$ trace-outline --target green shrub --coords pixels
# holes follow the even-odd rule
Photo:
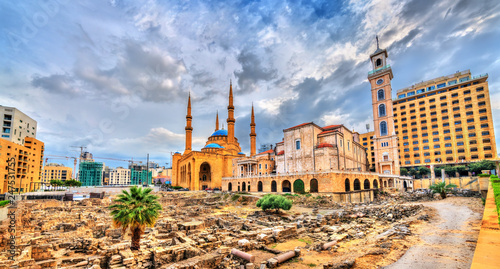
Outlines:
[[[455,184],[451,184],[447,185],[446,184],[445,182],[441,182],[433,184],[429,187],[433,192],[434,193],[438,193],[441,195],[442,199],[445,199],[446,197],[446,193],[450,191],[451,191],[452,188],[456,188],[457,187]]]
[[[238,194],[234,194],[231,198],[232,201],[234,201],[238,200],[241,196]]]
[[[478,177],[490,177],[490,175],[488,174],[479,174]]]
[[[8,200],[2,200],[4,201],[0,201],[0,208],[5,206],[11,202]]]
[[[172,186],[171,188],[175,190],[181,189],[184,187],[180,186]]]
[[[261,209],[265,211],[270,209],[274,209],[278,211],[281,209],[286,210],[290,210],[292,206],[292,201],[280,195],[267,194],[262,198],[258,200],[256,206],[261,208]]]
[[[500,225],[500,180],[498,180],[498,176],[492,175],[490,178],[491,183],[492,185],[494,196],[497,212],[498,218],[498,222]]]

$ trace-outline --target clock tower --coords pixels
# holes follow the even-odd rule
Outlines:
[[[391,82],[393,75],[391,67],[387,62],[388,55],[386,49],[380,49],[377,36],[377,49],[370,57],[372,65],[372,71],[368,72],[368,77],[371,87],[374,126],[373,144],[374,148],[373,152],[375,159],[375,168],[378,173],[400,175],[400,169],[398,149],[398,140],[394,126]]]

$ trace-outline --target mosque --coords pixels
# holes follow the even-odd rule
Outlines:
[[[173,155],[172,176],[172,185],[179,186],[193,190],[203,190],[209,188],[222,188],[222,177],[231,177],[233,173],[233,159],[246,156],[242,151],[234,130],[235,124],[233,98],[232,84],[230,84],[229,93],[229,99],[227,125],[227,130],[219,129],[219,124],[218,113],[216,117],[215,131],[208,139],[204,147],[199,151],[192,150],[192,136],[193,128],[191,124],[192,120],[191,109],[191,99],[189,95],[188,101],[185,132],[186,132],[186,141],[185,149],[183,154],[177,152]],[[250,138],[251,142],[251,155],[255,155],[256,149],[256,140],[254,113],[252,105],[252,117]]]

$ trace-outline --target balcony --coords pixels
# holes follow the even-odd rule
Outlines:
[[[478,78],[488,77],[488,73],[484,73],[486,74],[476,75],[478,76],[473,76],[472,79],[480,79]]]
[[[390,66],[388,63],[387,65],[380,68],[378,68],[374,70],[368,72],[368,76],[378,73],[386,69],[390,68]]]

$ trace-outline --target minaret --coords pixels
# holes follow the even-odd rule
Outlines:
[[[251,118],[250,129],[251,127],[250,140],[250,156],[254,156],[256,153],[256,141],[255,124],[255,120],[253,103],[252,102]]]
[[[235,123],[234,112],[233,99],[232,82],[230,82],[229,102],[228,109],[227,127],[228,129],[228,143],[232,143],[235,141],[234,136],[234,127]]]
[[[216,116],[215,131],[218,131],[219,129],[219,125],[218,110]]]
[[[186,143],[185,150],[184,154],[191,152],[192,148],[192,131],[193,129],[191,125],[192,118],[191,113],[191,104],[190,93],[189,93],[187,110],[186,123],[185,132],[186,130]]]

